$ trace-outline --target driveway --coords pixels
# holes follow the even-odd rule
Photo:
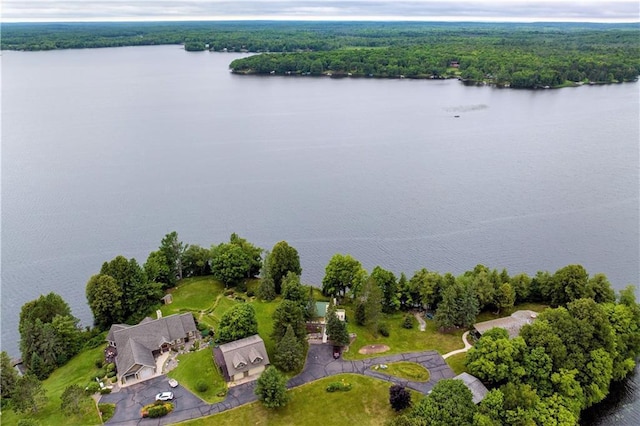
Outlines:
[[[127,426],[142,425],[156,426],[171,424],[214,414],[234,408],[257,400],[254,390],[256,385],[255,381],[229,388],[227,396],[224,401],[214,404],[207,404],[181,386],[170,389],[167,376],[162,376],[121,389],[119,392],[102,396],[100,403],[116,403],[115,414],[107,424]],[[428,351],[391,355],[353,361],[333,358],[333,346],[324,344],[309,345],[305,367],[300,374],[289,380],[287,387],[292,388],[329,376],[345,373],[362,374],[405,386],[426,394],[441,379],[456,376],[437,351]],[[414,382],[385,375],[370,368],[374,366],[398,361],[409,361],[419,363],[429,370],[431,379],[427,382]],[[155,394],[169,390],[174,392],[174,410],[166,416],[158,419],[142,419],[140,413],[143,406],[155,402]]]

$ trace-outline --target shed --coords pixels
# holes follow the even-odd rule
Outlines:
[[[161,298],[161,299],[165,305],[171,304],[173,301],[172,295],[170,294],[166,294],[166,295]]]
[[[471,390],[473,403],[476,404],[480,403],[484,398],[488,392],[488,390],[485,386],[479,379],[472,375],[464,372],[453,378],[456,380],[461,380],[470,391]]]

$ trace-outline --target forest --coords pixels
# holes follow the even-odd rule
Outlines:
[[[172,44],[183,45],[186,51],[249,52],[261,54],[233,61],[230,65],[231,71],[241,74],[251,74],[391,78],[457,78],[470,83],[493,84],[501,87],[524,88],[545,88],[589,84],[635,81],[640,73],[640,29],[637,24],[542,23],[533,24],[405,22],[401,23],[366,22],[257,22],[114,23],[2,24],[2,50],[43,50]]]

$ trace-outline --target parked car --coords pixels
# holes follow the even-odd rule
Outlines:
[[[173,400],[174,396],[172,392],[167,392],[162,392],[156,395],[155,398],[156,401],[164,401]]]
[[[171,379],[168,380],[168,383],[171,388],[175,388],[179,385],[178,384],[177,380],[171,378]]]
[[[333,346],[333,357],[334,359],[338,359],[340,357],[341,353],[341,347],[339,346]]]

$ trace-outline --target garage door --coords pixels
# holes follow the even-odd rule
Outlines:
[[[152,368],[147,367],[143,367],[140,371],[139,373],[139,377],[141,380],[150,378],[151,377],[154,375],[154,372]]]

